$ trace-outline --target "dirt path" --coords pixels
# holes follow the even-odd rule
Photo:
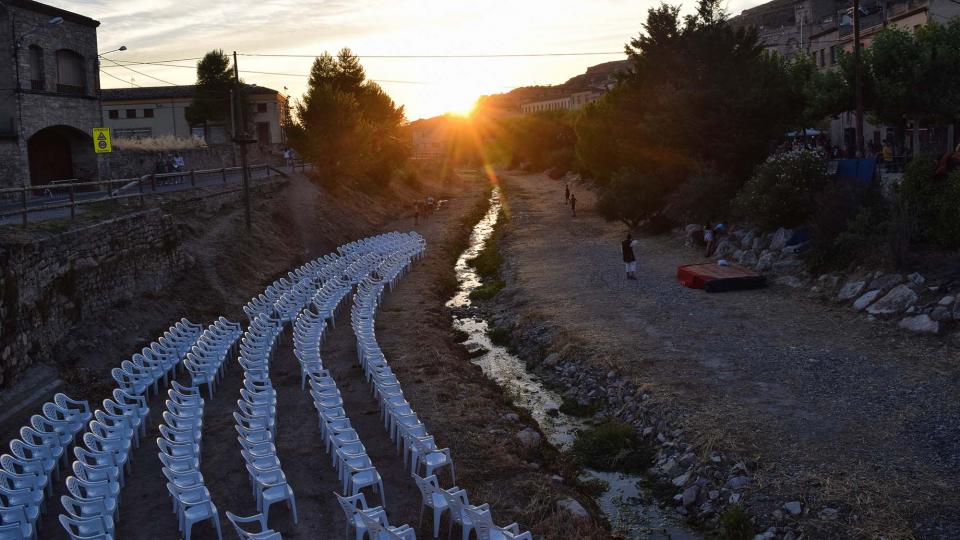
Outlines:
[[[638,282],[625,281],[619,251],[623,225],[606,223],[593,211],[594,196],[583,187],[574,187],[579,203],[575,220],[563,204],[563,184],[539,175],[504,178],[512,214],[505,250],[512,280],[504,294],[520,312],[549,322],[567,340],[587,346],[597,362],[606,363],[650,389],[654,403],[678,412],[686,429],[726,450],[754,460],[761,488],[776,504],[799,499],[815,513],[827,502],[841,505],[846,516],[846,534],[939,537],[960,536],[960,448],[960,380],[957,367],[958,354],[939,340],[912,337],[880,324],[869,324],[847,309],[830,307],[774,287],[764,290],[713,295],[680,287],[675,280],[676,266],[698,261],[702,256],[666,237],[640,239]]]
[[[565,531],[574,531],[577,538],[606,538],[606,533],[591,521],[572,522],[568,515],[556,512],[554,502],[561,497],[583,497],[550,479],[559,469],[538,451],[523,451],[513,434],[533,422],[523,415],[519,421],[504,415],[515,413],[496,386],[485,379],[451,337],[449,317],[442,308],[449,294],[454,262],[469,231],[467,221],[485,194],[484,183],[471,181],[437,190],[448,202],[439,213],[415,226],[410,218],[387,223],[382,230],[418,230],[428,241],[426,256],[385,300],[377,324],[377,337],[403,385],[404,392],[440,444],[452,448],[459,485],[468,490],[474,503],[490,502],[497,523],[517,521],[547,538],[569,538]],[[294,526],[289,510],[281,504],[271,507],[270,524],[287,538],[329,540],[343,537],[344,519],[333,493],[341,488],[323,448],[316,414],[308,394],[299,389],[299,370],[288,339],[284,339],[273,361],[270,376],[278,392],[277,445],[281,465],[296,495],[300,521]],[[355,361],[355,342],[346,313],[323,345],[322,356],[339,384],[347,413],[384,481],[390,523],[417,525],[421,496],[383,426],[374,400]],[[224,538],[236,537],[225,517],[226,510],[245,516],[255,513],[254,499],[240,453],[232,418],[242,379],[242,372],[233,361],[224,381],[205,407],[202,472],[220,515]],[[169,539],[177,537],[176,518],[172,512],[155,446],[164,399],[153,397],[147,436],[132,457],[133,470],[123,491],[119,532],[120,538]],[[313,258],[329,251],[324,230],[302,231],[309,223],[298,220],[306,256]],[[65,538],[57,520],[61,482],[42,524],[43,538]],[[215,531],[208,522],[194,526],[193,537],[199,540],[215,539]],[[417,537],[431,538],[429,512]],[[370,504],[379,504],[379,498],[367,493]],[[450,480],[441,476],[442,485],[450,485]]]

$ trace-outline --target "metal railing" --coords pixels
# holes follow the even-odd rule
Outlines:
[[[22,227],[29,223],[29,214],[54,210],[69,209],[69,220],[75,219],[78,207],[98,203],[138,198],[142,206],[148,197],[197,190],[207,187],[229,184],[227,175],[241,171],[241,167],[227,167],[218,169],[195,170],[144,175],[138,178],[132,178],[83,182],[72,180],[61,180],[42,185],[25,185],[21,187],[0,189],[0,225],[9,216],[20,215]],[[247,166],[248,174],[263,170],[267,179],[280,172],[273,167],[265,164]],[[168,186],[187,183],[191,186],[178,189],[161,189]],[[215,178],[217,183],[211,183],[210,178]],[[37,201],[49,198],[49,202]],[[198,185],[205,179],[204,185]]]

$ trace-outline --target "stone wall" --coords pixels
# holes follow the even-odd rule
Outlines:
[[[54,347],[68,336],[75,325],[83,320],[102,316],[107,325],[111,306],[149,292],[159,293],[171,285],[188,263],[182,249],[183,236],[174,213],[215,213],[240,202],[242,193],[238,187],[169,202],[167,207],[151,208],[44,238],[0,240],[0,387],[6,386],[22,371],[33,363],[50,357]],[[253,197],[262,197],[281,190],[288,182],[282,179],[252,186]]]
[[[117,149],[114,145],[114,152],[105,156],[105,174],[111,178],[134,178],[155,172],[157,163],[163,155],[171,152]],[[239,166],[240,161],[239,152],[233,145],[214,145],[204,148],[197,148],[173,151],[178,153],[184,158],[186,170],[216,169]],[[263,151],[256,145],[251,145],[248,149],[248,163],[253,164],[269,163],[273,165],[281,165],[282,161],[265,149]]]

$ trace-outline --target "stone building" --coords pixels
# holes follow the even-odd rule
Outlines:
[[[528,103],[521,105],[521,111],[526,114],[537,112],[556,110],[575,110],[580,109],[600,98],[604,92],[599,90],[591,91],[578,92],[558,98]]]
[[[92,129],[99,125],[97,42],[97,20],[29,0],[3,0],[0,4],[0,74],[0,95],[0,187],[20,186],[25,183],[36,185],[64,179],[95,179],[98,175],[98,162],[93,150]]]
[[[191,126],[186,117],[186,110],[192,103],[195,91],[193,85],[104,89],[102,93],[103,107],[103,125],[110,128],[114,138],[143,138],[169,136],[184,138],[194,136],[206,139],[209,144],[220,144],[230,142],[227,125],[211,125],[205,134],[203,126]],[[250,127],[260,146],[278,146],[285,143],[282,123],[286,113],[287,97],[275,90],[259,86],[253,86],[246,91],[250,105]]]

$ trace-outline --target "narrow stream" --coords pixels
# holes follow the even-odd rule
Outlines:
[[[503,347],[493,344],[487,334],[488,323],[471,308],[470,293],[482,285],[481,279],[467,262],[481,251],[487,238],[493,233],[501,209],[500,188],[495,186],[491,195],[489,210],[472,231],[468,247],[458,259],[455,266],[459,287],[456,293],[446,304],[454,313],[453,328],[463,331],[469,336],[464,345],[470,350],[486,351],[473,359],[486,375],[499,384],[513,399],[514,404],[529,411],[551,444],[563,450],[569,450],[578,430],[586,428],[588,424],[582,419],[566,415],[557,411],[562,398],[559,394],[545,387],[537,376],[527,371],[525,363]],[[605,482],[609,488],[595,500],[611,523],[613,531],[629,539],[665,539],[694,540],[702,537],[686,529],[668,515],[671,511],[661,509],[642,485],[643,477],[620,473],[595,471],[587,469],[582,479],[598,479]]]

